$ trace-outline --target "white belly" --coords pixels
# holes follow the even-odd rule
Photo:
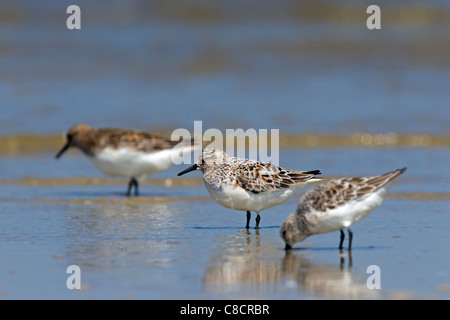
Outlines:
[[[135,177],[136,178],[146,175],[151,175],[160,172],[169,168],[173,165],[172,156],[172,149],[165,150],[148,153],[138,151],[128,148],[113,149],[111,148],[105,148],[98,154],[90,158],[93,164],[106,175],[115,176]]]
[[[224,186],[223,189],[214,188],[205,181],[205,185],[208,191],[215,201],[227,208],[236,210],[260,212],[261,211],[272,207],[282,203],[295,194],[296,189],[285,189],[277,191],[272,191],[255,194],[247,191],[238,186]]]
[[[349,226],[365,217],[378,206],[382,203],[386,191],[385,187],[367,197],[359,201],[352,201],[335,209],[330,210],[327,212],[312,212],[307,214],[306,217],[310,225],[310,231],[314,234],[326,233],[336,231],[344,228],[348,228]]]

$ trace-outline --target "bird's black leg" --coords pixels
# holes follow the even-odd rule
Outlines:
[[[138,186],[138,182],[137,179],[133,178],[135,187],[135,196],[139,196]]]
[[[257,213],[257,216],[255,220],[256,222],[255,229],[258,229],[259,227],[259,223],[261,219],[260,215]]]
[[[246,229],[249,229],[249,224],[251,216],[251,212],[249,211],[247,211],[247,216]]]
[[[127,192],[126,196],[127,194],[128,198],[131,194],[131,191],[134,185],[135,191],[135,196],[137,196],[139,195],[138,188],[138,184],[137,180],[133,177],[132,177],[129,182]]]
[[[351,250],[352,242],[353,234],[352,232],[348,227],[347,232],[348,230],[349,240],[349,244],[348,248],[349,252]]]
[[[340,241],[339,248],[341,251],[343,247],[343,243],[345,236],[344,232],[341,228],[340,233]]]

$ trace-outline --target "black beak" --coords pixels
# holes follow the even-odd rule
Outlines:
[[[194,165],[177,174],[177,176],[180,176],[185,174],[189,172],[197,170],[198,166],[199,165],[195,164]]]
[[[61,150],[56,154],[55,158],[58,159],[62,156],[62,155],[71,145],[70,140],[67,141],[67,142]]]
[[[285,250],[289,250],[292,249],[292,246],[287,243],[286,242],[285,249]]]

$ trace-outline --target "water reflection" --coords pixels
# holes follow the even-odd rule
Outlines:
[[[273,257],[278,249],[273,246],[265,246],[265,240],[259,235],[259,230],[255,230],[253,235],[251,231],[246,231],[236,235],[230,235],[222,237],[223,253],[213,256],[210,261],[206,269],[203,281],[207,291],[210,290],[217,292],[231,292],[236,290],[267,291],[273,289],[274,285],[281,276],[281,270],[277,262],[270,259],[266,260],[264,256]]]
[[[374,299],[378,297],[377,291],[371,290],[367,288],[365,279],[352,273],[353,260],[350,252],[345,253],[341,251],[339,255],[339,267],[333,264],[314,263],[305,257],[291,252],[287,252],[283,259],[281,264],[285,280],[288,286],[294,287],[301,291],[315,294],[320,297],[327,298],[352,299]]]
[[[137,261],[142,264],[171,261],[172,257],[168,253],[173,240],[169,233],[170,226],[174,227],[177,220],[172,217],[178,211],[171,209],[170,204],[147,204],[128,202],[121,205],[116,204],[112,200],[112,204],[104,203],[68,204],[66,208],[72,212],[67,220],[67,224],[64,226],[66,237],[70,242],[67,247],[67,257],[73,263],[92,269],[101,269],[108,265],[120,265],[124,267],[134,267]]]
[[[206,269],[203,280],[206,291],[225,293],[260,293],[264,292],[286,294],[293,291],[297,293],[299,297],[309,297],[331,299],[377,299],[377,292],[366,287],[366,280],[363,276],[359,276],[352,272],[353,264],[351,253],[344,251],[339,252],[336,264],[317,262],[310,258],[308,252],[290,251],[284,252],[279,246],[267,244],[271,240],[260,236],[257,231],[253,234],[248,232],[242,235],[230,235],[223,239],[223,253],[213,256]]]

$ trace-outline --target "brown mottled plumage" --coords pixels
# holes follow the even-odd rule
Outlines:
[[[135,195],[138,195],[138,185],[137,178],[144,175],[150,175],[167,169],[173,165],[172,156],[176,152],[193,151],[193,146],[182,144],[178,141],[173,141],[165,139],[158,135],[129,129],[115,128],[108,128],[94,129],[90,126],[86,124],[78,124],[71,128],[66,134],[67,142],[55,158],[59,158],[69,148],[73,146],[79,149],[90,158],[94,165],[106,174],[113,176],[124,176],[130,178],[127,195],[130,195],[132,187],[135,186]]]
[[[228,175],[236,180],[237,184],[244,189],[255,194],[282,189],[286,189],[297,184],[306,182],[311,179],[316,175],[321,173],[318,170],[314,171],[297,171],[291,170],[254,160],[248,160],[244,162],[238,162],[230,167],[232,174]]]
[[[90,126],[85,124],[80,124],[71,128],[66,134],[67,140],[73,146],[77,147],[87,155],[90,156],[94,155],[99,150],[108,147],[115,149],[122,148],[132,148],[137,151],[148,152],[156,151],[173,148],[175,146],[180,142],[176,141],[172,141],[165,139],[158,135],[129,129],[115,128],[108,128],[94,129]]]
[[[260,211],[270,208],[283,202],[293,195],[298,190],[304,187],[309,183],[319,181],[315,176],[321,173],[319,170],[309,171],[296,171],[287,169],[270,164],[255,160],[251,160],[229,157],[224,151],[214,149],[205,149],[200,156],[198,163],[183,171],[177,175],[181,175],[194,170],[200,170],[203,174],[203,178],[207,189],[216,202],[229,209],[247,211],[247,221],[246,228],[249,229],[250,211],[254,211],[257,213],[256,222],[256,228],[258,228],[260,219]]]
[[[404,172],[407,168],[403,168],[382,175],[371,177],[360,177],[333,179],[318,186],[304,195],[301,202],[298,207],[298,213],[314,210],[324,212],[342,206],[351,201],[357,200],[372,193],[379,188],[385,185]]]
[[[352,233],[348,226],[368,215],[373,209],[381,204],[391,182],[401,174],[405,172],[407,168],[402,168],[385,174],[371,177],[361,177],[333,179],[318,186],[304,194],[300,200],[296,212],[290,215],[283,223],[280,230],[280,235],[286,243],[286,248],[291,248],[292,245],[312,235],[341,230],[341,239],[339,247],[341,250],[344,237],[343,229],[347,229],[350,237],[349,246],[351,250]]]

